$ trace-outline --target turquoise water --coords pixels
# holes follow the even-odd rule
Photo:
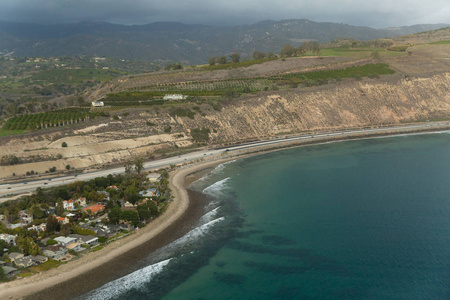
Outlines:
[[[170,260],[167,265],[145,275],[136,275],[142,282],[133,288],[112,296],[119,299],[356,299],[450,299],[450,133],[442,133],[334,143],[287,150],[248,158],[223,165],[204,178],[193,184],[192,189],[208,194],[211,202],[205,212],[216,208],[217,214],[210,213],[200,224],[201,228],[171,247],[162,250]]]

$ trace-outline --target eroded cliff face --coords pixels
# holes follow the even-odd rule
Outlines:
[[[121,164],[134,156],[150,157],[162,149],[180,149],[192,145],[191,132],[195,129],[210,129],[209,143],[214,145],[266,138],[295,133],[369,126],[389,125],[409,122],[442,119],[450,119],[450,73],[444,73],[425,78],[400,79],[398,75],[378,80],[351,81],[310,88],[302,88],[268,92],[253,96],[239,98],[226,105],[219,112],[206,104],[200,105],[201,114],[197,113],[193,119],[186,117],[175,117],[170,113],[170,109],[157,108],[131,111],[129,117],[116,121],[111,118],[97,125],[87,124],[85,129],[43,134],[39,132],[33,137],[18,137],[0,144],[0,153],[16,155],[28,163],[10,166],[0,166],[0,179],[23,175],[28,171],[33,170],[42,174],[52,166],[64,171],[67,164],[77,169],[104,166],[110,164]],[[66,148],[60,147],[63,140],[70,146]],[[170,134],[164,133],[168,125],[172,129]],[[39,161],[33,159],[39,155]]]
[[[311,91],[296,89],[274,92],[251,98],[241,100],[232,105],[226,106],[219,112],[210,112],[204,117],[196,116],[194,120],[183,118],[182,123],[187,131],[196,128],[209,128],[211,132],[211,142],[216,143],[267,137],[286,133],[366,126],[375,126],[408,122],[450,118],[450,72],[426,78],[402,79],[392,82],[377,83],[376,81],[355,82],[351,84],[332,86],[323,86]]]

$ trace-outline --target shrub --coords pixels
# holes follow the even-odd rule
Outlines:
[[[191,131],[191,135],[195,142],[202,143],[208,142],[209,141],[209,137],[210,131],[208,128],[204,128],[200,129],[198,128],[196,128]]]
[[[10,154],[12,155],[8,155],[2,156],[2,157],[0,161],[0,165],[13,165],[18,164],[20,163],[20,159],[14,155]]]
[[[63,147],[67,147],[68,146],[66,142],[63,142],[61,146]]]
[[[49,239],[48,241],[47,239],[46,245],[48,246],[49,245],[53,245],[58,244],[56,243],[58,242],[53,239]]]

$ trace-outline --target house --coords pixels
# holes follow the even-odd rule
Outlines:
[[[146,197],[159,197],[160,195],[159,191],[158,190],[154,188],[152,188],[142,191],[139,192],[139,196]]]
[[[75,210],[76,208],[75,209],[75,204],[73,200],[71,199],[69,200],[64,200],[63,203],[64,210]]]
[[[104,201],[109,201],[110,199],[110,194],[108,192],[104,191],[97,191],[98,194],[104,195]]]
[[[44,263],[48,261],[48,258],[44,256],[40,255],[35,255],[37,256],[30,256],[31,260],[37,265]]]
[[[86,198],[85,197],[81,197],[75,200],[74,201],[77,206],[82,207],[86,206],[87,204],[86,202]]]
[[[4,234],[0,234],[0,239],[5,241],[8,244],[12,246],[15,246],[16,244],[15,240],[17,236],[17,235]]]
[[[116,190],[120,189],[115,185],[111,185],[113,186],[109,186],[105,189],[111,189]]]
[[[70,244],[76,242],[77,240],[76,238],[70,237],[68,237],[60,236],[53,239],[60,245],[66,247]]]
[[[25,257],[19,258],[14,261],[15,265],[19,267],[24,268],[30,267],[36,265],[31,258],[31,256],[27,256]]]
[[[86,207],[82,209],[83,211],[88,212],[90,209],[91,214],[95,214],[99,212],[101,212],[105,210],[105,206],[98,204],[96,205],[91,205]]]
[[[94,101],[93,103],[92,101],[92,106],[95,107],[104,107],[104,102],[102,101]]]
[[[165,100],[183,100],[187,98],[187,96],[186,95],[178,94],[167,94],[162,98]]]
[[[7,228],[12,229],[20,228],[25,227],[28,225],[24,223],[18,223],[16,224],[9,224],[8,223]]]
[[[31,214],[29,214],[24,210],[18,212],[19,222],[23,224],[29,224],[33,222],[33,215]]]
[[[10,278],[14,276],[18,273],[18,269],[17,269],[13,267],[8,266],[4,266],[2,267],[5,274],[8,278]]]
[[[69,219],[66,217],[57,217],[58,222],[62,225],[67,224],[69,223]]]
[[[70,234],[68,237],[76,239],[76,242],[87,245],[92,246],[98,243],[98,238],[92,235],[88,235]]]
[[[58,244],[56,245],[50,245],[45,247],[42,252],[44,255],[53,259],[58,260],[62,258],[67,254],[68,250],[67,248]]]
[[[83,244],[77,243],[73,243],[69,244],[66,248],[69,250],[73,250],[77,252],[79,252],[83,250],[84,249],[80,246]]]
[[[150,182],[151,183],[159,182],[161,179],[161,175],[158,173],[149,173],[147,176],[147,178]]]
[[[16,260],[24,257],[24,254],[17,252],[13,252],[8,255],[8,256],[12,262],[15,262]]]

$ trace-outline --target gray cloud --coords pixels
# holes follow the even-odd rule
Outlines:
[[[432,0],[428,1],[418,0],[371,0],[367,1],[355,0],[260,0],[237,0],[219,1],[197,0],[0,0],[0,20],[33,23],[64,23],[84,21],[103,21],[122,24],[144,24],[159,21],[174,21],[191,24],[234,25],[241,24],[249,24],[263,20],[299,19],[304,18],[321,22],[327,21],[375,27],[399,26],[426,23],[449,23],[450,9],[450,2],[446,0]]]

